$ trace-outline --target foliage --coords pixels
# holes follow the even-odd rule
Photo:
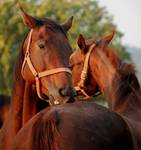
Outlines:
[[[20,0],[20,5],[28,12],[33,16],[42,17],[47,17],[51,18],[57,22],[62,23],[67,20],[70,16],[74,16],[74,20],[72,29],[69,33],[69,37],[72,47],[75,48],[76,46],[76,39],[79,33],[83,33],[86,38],[97,38],[106,34],[114,30],[116,33],[113,44],[118,50],[120,54],[123,58],[129,59],[129,55],[121,44],[122,33],[118,31],[116,26],[113,22],[113,18],[108,13],[104,7],[100,7],[98,2],[95,0],[76,0],[78,1],[70,0]],[[19,51],[23,41],[24,37],[27,32],[27,28],[24,25],[18,13],[18,9],[16,7],[18,0],[0,0],[0,21],[1,19],[0,26],[0,93],[6,93],[10,94],[13,76],[12,75],[13,70],[16,57]]]

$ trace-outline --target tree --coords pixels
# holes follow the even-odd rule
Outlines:
[[[70,17],[70,16],[74,16],[73,26],[69,34],[69,38],[72,46],[74,49],[76,46],[76,39],[79,33],[81,33],[87,38],[98,38],[112,31],[116,31],[116,35],[114,39],[113,45],[117,48],[119,53],[123,58],[128,59],[130,58],[128,53],[126,52],[124,47],[121,44],[122,32],[118,31],[116,26],[113,22],[112,16],[108,13],[104,7],[100,7],[98,2],[95,0],[76,0],[78,1],[70,0],[20,0],[20,5],[32,15],[39,17],[48,17],[53,19],[60,23],[62,23]],[[16,57],[19,51],[23,41],[24,37],[27,32],[27,28],[24,26],[17,9],[16,6],[18,0],[1,0],[0,9],[0,21],[1,19],[0,26],[0,93],[9,93],[10,95],[13,78],[12,74]]]

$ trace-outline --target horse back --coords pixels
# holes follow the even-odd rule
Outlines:
[[[88,150],[106,150],[104,149],[113,150],[123,150],[125,149],[132,150],[132,142],[130,133],[128,127],[124,121],[120,116],[113,112],[103,107],[98,105],[91,101],[80,101],[71,104],[67,104],[50,107],[45,109],[32,118],[18,134],[15,139],[15,142],[13,146],[14,150],[20,149],[21,150],[45,150],[43,149],[50,150],[81,150],[79,149]]]

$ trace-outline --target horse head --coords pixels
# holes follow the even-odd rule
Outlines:
[[[22,67],[21,73],[24,79],[33,85],[36,89],[38,96],[42,99],[49,99],[50,104],[59,104],[67,102],[72,100],[75,93],[73,89],[72,84],[71,72],[69,68],[69,62],[68,62],[70,54],[72,53],[72,50],[67,37],[67,31],[71,28],[72,24],[72,17],[65,23],[62,25],[60,25],[53,21],[47,18],[43,19],[37,19],[33,17],[28,14],[21,8],[21,15],[24,23],[30,30],[30,31],[27,37],[24,42],[23,47],[24,59]]]
[[[77,90],[79,86],[80,92],[82,88],[83,89],[87,95],[93,95],[99,91],[100,90],[101,90],[95,76],[95,70],[98,69],[96,65],[92,63],[91,64],[91,60],[95,59],[93,56],[93,54],[97,51],[103,51],[107,56],[108,54],[107,47],[112,39],[114,34],[115,33],[111,33],[111,34],[98,40],[90,39],[92,40],[85,40],[82,34],[79,35],[77,43],[79,48],[73,52],[73,53],[70,57],[70,62],[69,60],[70,66],[71,70],[72,68],[73,83]]]

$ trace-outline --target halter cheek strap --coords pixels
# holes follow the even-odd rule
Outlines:
[[[62,72],[66,72],[70,74],[72,74],[71,70],[69,68],[63,67],[52,69],[40,72],[36,71],[35,67],[34,67],[30,57],[30,55],[29,51],[31,42],[33,29],[32,29],[29,34],[28,44],[27,47],[24,60],[22,65],[22,69],[21,72],[23,72],[26,62],[28,65],[30,70],[34,76],[35,78],[36,83],[36,87],[37,93],[40,99],[45,99],[41,96],[40,85],[40,81],[39,79],[43,77],[58,73]]]
[[[90,96],[85,92],[84,88],[85,84],[84,86],[87,77],[88,71],[88,65],[89,67],[88,63],[89,64],[90,55],[93,49],[96,45],[95,43],[93,44],[92,44],[88,52],[85,57],[84,62],[84,64],[83,69],[81,73],[80,80],[75,88],[76,91],[80,91],[82,94],[83,96],[84,94],[85,98],[89,98]]]

